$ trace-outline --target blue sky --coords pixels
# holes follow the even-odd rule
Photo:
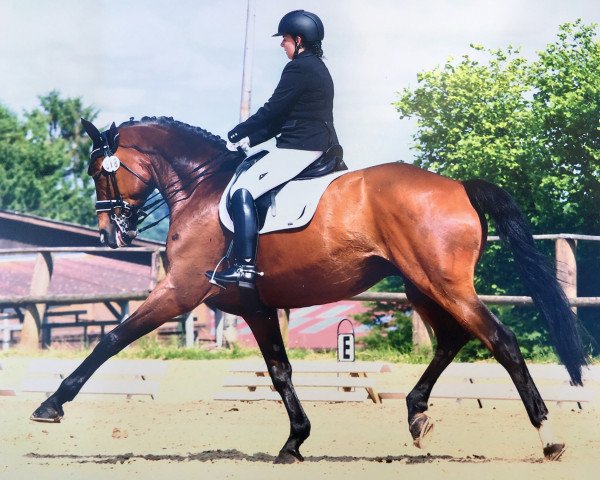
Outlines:
[[[57,88],[64,96],[78,96],[101,111],[98,126],[148,115],[168,115],[223,136],[238,122],[247,0],[98,0],[1,0],[0,7],[0,102],[18,114],[39,104],[37,96]],[[336,87],[334,121],[350,167],[400,160],[411,161],[410,143],[415,127],[412,120],[400,120],[391,104],[401,89],[416,85],[417,73],[469,52],[470,42],[494,48],[516,45],[529,57],[555,39],[559,24],[581,18],[587,23],[600,22],[600,10],[597,0],[457,0],[453,1],[429,0],[304,0],[256,0],[256,11],[252,111],[256,111],[272,93],[287,60],[276,38],[271,38],[282,15],[299,7],[319,14],[325,25],[324,53]]]

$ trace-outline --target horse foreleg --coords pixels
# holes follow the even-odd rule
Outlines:
[[[31,420],[42,422],[59,422],[64,415],[63,404],[73,400],[86,382],[101,365],[111,357],[115,355],[132,342],[155,329],[170,319],[187,311],[186,307],[177,302],[175,296],[175,289],[167,287],[166,282],[157,287],[149,296],[147,300],[125,321],[117,326],[101,339],[90,355],[66,378],[62,382],[56,392],[46,399],[31,415]]]
[[[254,335],[265,360],[273,385],[281,397],[288,414],[290,422],[290,434],[274,463],[293,463],[304,460],[298,449],[310,434],[310,422],[301,405],[292,383],[292,369],[286,353],[281,334],[276,310],[268,308],[244,316]]]
[[[437,345],[433,359],[415,386],[406,398],[409,430],[413,439],[414,445],[424,449],[434,425],[433,420],[425,413],[428,408],[428,402],[432,389],[440,375],[451,362],[470,337],[468,333],[460,327],[452,316],[429,298],[416,289],[413,285],[406,281],[406,290],[408,298],[423,320],[430,324],[436,333]]]

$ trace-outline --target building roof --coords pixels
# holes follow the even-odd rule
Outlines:
[[[21,248],[29,246],[99,246],[99,234],[97,229],[72,223],[50,219],[34,215],[0,209],[0,248]],[[142,239],[135,239],[131,246],[144,247],[162,247],[165,243]]]
[[[109,294],[148,290],[151,286],[151,265],[143,265],[115,259],[80,253],[71,254],[55,253],[53,257],[53,270],[48,295],[63,294]],[[0,290],[3,296],[24,296],[29,294],[32,280],[35,262],[35,255],[0,255]]]
[[[83,253],[79,252],[56,252],[52,254],[53,270],[48,294],[108,294],[147,290],[151,288],[152,270],[151,252],[129,251],[120,248],[117,256],[111,251]],[[33,215],[0,210],[0,249],[26,249],[64,247],[99,247],[98,234],[96,229],[71,223],[53,220]],[[14,254],[2,253],[0,257],[0,290],[5,297],[29,295],[36,257],[36,253],[22,253]],[[133,246],[159,248],[165,245],[160,242],[135,239]]]

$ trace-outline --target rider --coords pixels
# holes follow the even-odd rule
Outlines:
[[[244,288],[254,288],[257,274],[256,257],[258,238],[258,223],[254,200],[265,193],[297,175],[318,158],[330,147],[338,143],[333,123],[333,108],[334,86],[329,71],[322,60],[323,52],[320,44],[324,37],[324,25],[316,14],[302,10],[295,10],[282,17],[275,37],[283,36],[281,45],[290,61],[285,67],[278,85],[270,99],[255,113],[228,133],[229,142],[239,145],[255,146],[277,135],[275,151],[257,162],[240,176],[231,189],[231,212],[234,225],[234,265],[221,272],[208,271],[205,275],[218,284],[234,283]]]

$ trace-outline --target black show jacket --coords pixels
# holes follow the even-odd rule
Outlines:
[[[251,147],[259,144],[277,135],[277,147],[304,150],[322,151],[339,142],[333,124],[333,109],[334,87],[330,73],[322,60],[311,53],[306,51],[299,54],[285,66],[280,81],[270,99],[253,115],[233,129],[241,138],[249,137]]]

